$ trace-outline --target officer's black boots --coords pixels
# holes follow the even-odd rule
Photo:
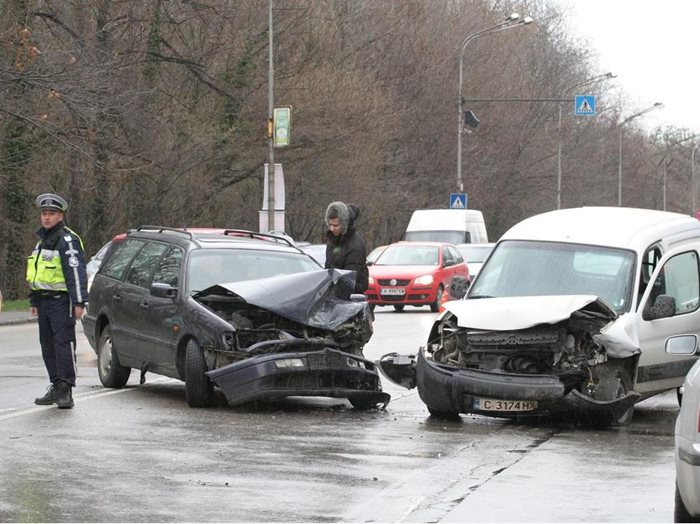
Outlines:
[[[35,404],[40,405],[50,405],[56,403],[56,387],[52,383],[47,389],[45,394],[41,397],[35,398]]]
[[[57,384],[55,389],[56,403],[59,409],[73,408],[74,402],[72,396],[72,386],[66,382],[60,381]]]
[[[35,399],[35,404],[40,405],[46,405],[57,404],[58,408],[62,409],[71,408],[75,405],[72,396],[72,386],[66,382],[58,380],[55,384],[51,384],[48,388],[44,396]]]

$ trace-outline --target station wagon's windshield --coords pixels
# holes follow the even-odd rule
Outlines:
[[[309,257],[300,253],[295,253],[233,249],[207,249],[193,252],[189,260],[187,292],[192,294],[217,284],[262,278],[318,270],[322,268]]]
[[[530,241],[504,241],[497,245],[491,257],[481,270],[476,280],[469,290],[469,298],[562,295],[595,295],[603,299],[619,314],[630,310],[635,272],[635,253],[627,250],[568,243]]]

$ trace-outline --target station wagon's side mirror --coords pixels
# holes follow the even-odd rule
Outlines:
[[[460,275],[456,275],[458,276],[454,276],[449,286],[449,296],[453,299],[461,299],[465,296],[467,291],[470,284],[469,279]]]
[[[150,289],[150,294],[155,297],[162,298],[172,298],[174,299],[177,295],[177,288],[165,283],[152,283]]]
[[[675,336],[670,338],[666,341],[665,348],[666,353],[676,355],[694,355],[698,350],[697,335],[681,335],[679,336]]]
[[[676,306],[676,302],[674,297],[667,295],[658,295],[652,306],[647,303],[647,307],[645,307],[642,314],[642,318],[647,321],[671,317],[675,316]]]

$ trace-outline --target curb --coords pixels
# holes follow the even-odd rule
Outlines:
[[[5,319],[0,318],[0,327],[7,325],[16,325],[32,323],[36,323],[39,319],[30,317],[30,318]]]

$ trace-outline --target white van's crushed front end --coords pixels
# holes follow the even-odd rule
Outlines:
[[[586,417],[596,425],[607,426],[617,421],[624,422],[640,395],[631,390],[639,349],[622,329],[616,328],[617,315],[605,302],[594,296],[546,296],[473,299],[448,303],[447,311],[435,322],[427,345],[419,351],[415,363],[416,383],[420,397],[432,413],[439,415],[455,415],[459,413],[476,413],[489,416],[508,417],[537,414],[567,413]],[[381,367],[386,372],[391,366],[386,360]]]

